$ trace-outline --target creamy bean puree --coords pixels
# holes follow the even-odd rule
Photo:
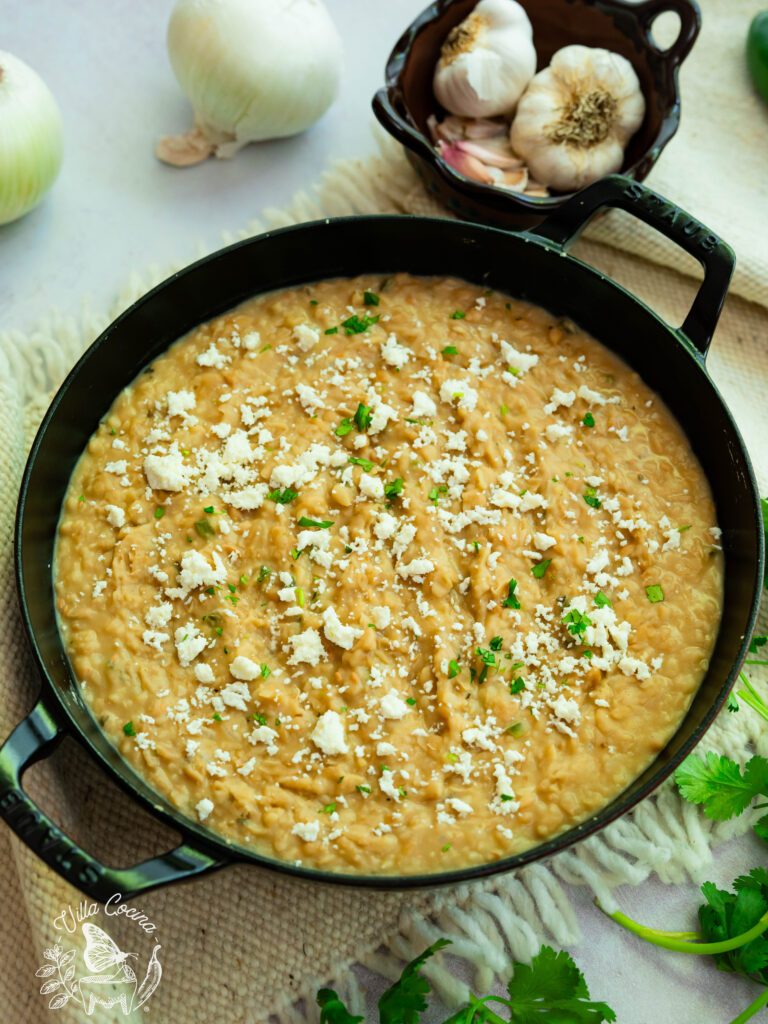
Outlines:
[[[711,492],[681,430],[658,398],[621,361],[571,324],[529,305],[454,279],[397,277],[329,281],[254,299],[178,341],[119,396],[78,463],[65,502],[58,538],[55,594],[71,663],[95,716],[122,756],[184,814],[242,846],[292,862],[356,874],[430,872],[488,862],[548,838],[605,806],[645,768],[674,732],[706,670],[720,615],[722,563]]]

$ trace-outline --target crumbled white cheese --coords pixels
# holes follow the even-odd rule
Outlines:
[[[310,737],[314,744],[326,754],[333,755],[347,753],[349,749],[345,739],[344,726],[340,715],[334,711],[326,711],[319,719]]]
[[[323,611],[324,633],[327,639],[345,650],[349,650],[353,647],[356,640],[363,635],[364,630],[355,628],[351,626],[342,624],[334,608],[330,606]]]
[[[422,391],[417,390],[413,392],[412,399],[413,404],[411,412],[411,418],[425,418],[434,417],[437,412],[437,407],[432,398]]]
[[[313,842],[318,839],[320,828],[319,822],[315,821],[306,823],[295,823],[290,833],[296,835],[301,839],[307,842]]]
[[[378,477],[373,476],[366,473],[362,473],[360,478],[359,485],[360,491],[365,495],[373,499],[379,499],[384,497],[384,485],[382,480]]]
[[[235,679],[248,681],[257,678],[260,674],[260,666],[249,658],[241,655],[234,658],[229,667],[230,672]]]
[[[205,820],[210,814],[214,808],[213,802],[207,798],[202,798],[196,805],[196,811],[200,821]]]
[[[177,392],[168,392],[167,397],[167,407],[169,417],[173,417],[178,416],[186,418],[186,414],[196,407],[196,399],[193,392],[186,390],[181,390]]]
[[[203,663],[199,663],[194,666],[194,673],[197,680],[202,683],[206,684],[214,682],[214,674],[210,665]]]
[[[161,629],[167,625],[172,617],[173,609],[173,605],[169,602],[163,602],[159,605],[149,608],[145,615],[145,623],[152,629]]]
[[[155,490],[173,491],[177,492],[185,489],[189,484],[191,472],[189,467],[185,465],[183,455],[178,451],[173,451],[166,455],[148,455],[144,460],[143,467],[149,487]]]
[[[397,691],[393,688],[381,699],[379,704],[382,716],[386,719],[390,719],[397,720],[401,719],[408,713],[410,709],[406,702],[400,696]]]
[[[325,654],[320,635],[315,629],[309,628],[303,632],[288,639],[288,643],[293,647],[293,652],[287,664],[306,663],[314,667],[323,659]]]
[[[435,566],[431,560],[425,557],[414,558],[410,563],[400,564],[397,568],[397,573],[404,578],[411,577],[417,579],[434,570]]]
[[[315,329],[305,324],[295,326],[292,336],[297,342],[299,348],[303,351],[309,351],[319,342],[319,329]]]
[[[207,640],[198,630],[194,622],[190,621],[175,630],[174,640],[179,660],[182,667],[188,666],[207,645]]]
[[[105,510],[107,514],[107,519],[110,525],[117,529],[121,528],[125,522],[125,513],[123,509],[111,504],[106,506]]]
[[[391,609],[387,606],[373,606],[370,611],[371,618],[377,629],[385,629],[391,624]]]
[[[469,411],[473,410],[476,406],[478,398],[478,393],[471,385],[468,381],[456,378],[447,380],[441,385],[440,392],[440,397],[442,401],[449,403],[457,401],[459,408]]]
[[[218,369],[223,369],[231,362],[230,358],[221,353],[217,348],[215,343],[211,342],[208,348],[205,352],[198,355],[196,361],[198,365],[205,367],[212,367]]]

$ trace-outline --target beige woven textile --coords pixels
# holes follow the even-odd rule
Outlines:
[[[380,895],[300,885],[243,865],[136,900],[158,927],[164,978],[140,1019],[167,1024],[223,1021],[252,1024],[274,1014],[286,1021],[314,1020],[312,1007],[296,1001],[335,978],[353,1002],[361,997],[347,966],[362,959],[386,973],[441,933],[454,936],[454,951],[478,966],[477,986],[482,989],[515,958],[529,958],[543,938],[561,945],[579,940],[568,892],[568,883],[589,884],[609,903],[611,885],[642,882],[654,870],[667,883],[700,876],[715,844],[748,828],[747,816],[715,827],[666,786],[632,813],[592,839],[550,861],[486,883],[428,894]],[[684,127],[663,158],[652,182],[735,245],[741,265],[707,364],[735,414],[753,458],[763,494],[768,492],[765,398],[768,393],[768,201],[764,168],[768,167],[768,116],[748,91],[741,68],[741,38],[755,3],[710,0],[704,4],[705,30],[683,74]],[[0,620],[0,738],[4,738],[34,703],[39,684],[30,662],[18,614],[12,572],[13,512],[27,448],[52,391],[79,353],[118,311],[166,274],[134,275],[111,311],[85,312],[78,322],[51,317],[31,336],[0,330]],[[0,892],[5,958],[0,977],[1,1017],[8,1022],[84,1021],[80,1007],[49,1011],[35,971],[55,937],[51,922],[66,904],[78,905],[81,897],[38,861],[5,827],[0,827]],[[174,846],[177,838],[144,813],[98,771],[74,741],[67,739],[52,758],[28,771],[25,785],[66,831],[109,864],[126,865]],[[242,234],[321,216],[367,212],[425,212],[430,207],[397,146],[379,139],[379,155],[337,166],[311,194],[298,196],[289,211],[269,211]],[[624,217],[621,224],[598,223],[591,236],[641,254],[642,258],[592,240],[580,243],[576,254],[627,286],[673,324],[682,322],[698,284],[660,265],[683,266],[679,252]],[[768,754],[758,717],[748,712],[720,717],[706,744],[743,760],[754,748]],[[448,1000],[461,997],[464,988],[436,964],[429,967],[438,992]],[[121,949],[135,949],[135,925],[122,920],[110,932]],[[118,1011],[97,1011],[91,1020],[126,1020]]]

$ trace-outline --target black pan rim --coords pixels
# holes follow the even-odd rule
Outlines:
[[[534,244],[563,258],[563,250],[534,234],[514,235],[501,229],[460,221],[449,222],[438,218],[397,215],[357,215],[352,217],[326,218],[278,229],[238,242],[207,255],[169,276],[132,304],[93,341],[67,375],[50,404],[33,441],[23,475],[16,518],[14,544],[14,565],[22,619],[42,680],[42,697],[53,702],[52,710],[58,718],[65,717],[67,734],[75,738],[119,786],[146,810],[201,849],[219,854],[229,863],[247,863],[302,880],[363,889],[401,891],[469,882],[514,869],[563,850],[622,816],[662,783],[702,739],[722,706],[740,671],[757,617],[762,578],[762,557],[755,567],[752,602],[738,655],[710,708],[691,737],[629,797],[618,796],[607,807],[572,828],[522,852],[481,865],[420,875],[355,875],[313,869],[274,859],[239,846],[202,828],[179,812],[161,807],[136,789],[129,776],[142,779],[126,761],[121,760],[124,775],[116,769],[86,734],[59,696],[51,681],[40,650],[27,605],[22,556],[21,530],[30,482],[37,455],[60,402],[96,350],[107,343],[116,328],[167,289],[171,283],[239,250],[284,234],[304,233],[341,223],[449,224],[477,235],[501,236],[510,243]],[[686,350],[691,360],[691,372],[700,372],[725,413],[747,468],[754,502],[753,515],[762,554],[761,513],[753,468],[739,431],[728,408],[706,370],[703,359],[680,333],[669,327],[653,310],[617,282],[572,256],[564,256],[597,278],[603,286],[618,289],[637,307],[664,327],[674,342]],[[257,294],[287,286],[278,284],[273,288],[252,292]],[[148,354],[145,366],[157,356]],[[366,273],[364,264],[354,272]],[[107,408],[117,396],[111,394]]]

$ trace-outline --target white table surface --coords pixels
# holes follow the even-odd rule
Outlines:
[[[196,258],[198,243],[217,244],[222,229],[237,230],[267,206],[283,207],[297,189],[310,185],[331,160],[364,155],[372,150],[370,97],[382,81],[384,62],[394,41],[423,5],[422,0],[326,0],[345,43],[342,93],[326,116],[302,137],[248,147],[232,161],[211,161],[184,171],[163,166],[153,156],[156,138],[191,126],[190,110],[171,73],[163,41],[171,0],[0,0],[0,47],[24,59],[42,75],[61,105],[66,139],[65,162],[58,182],[43,204],[20,221],[0,229],[0,312],[3,326],[29,331],[53,308],[76,316],[86,295],[94,309],[108,310],[131,270]],[[619,1024],[726,1024],[760,992],[757,986],[718,972],[708,959],[658,951],[624,933],[601,915],[585,890],[571,890],[585,939],[572,951],[585,974],[593,996],[609,1003],[617,1012]],[[670,929],[693,928],[700,898],[695,884],[668,887],[652,880],[643,886],[619,891],[624,910],[641,921]],[[707,878],[728,887],[735,876],[765,861],[765,847],[750,836],[721,847]],[[362,974],[374,997],[377,985]],[[425,1020],[440,1020],[435,1010]],[[755,1019],[768,1019],[765,1009]]]

